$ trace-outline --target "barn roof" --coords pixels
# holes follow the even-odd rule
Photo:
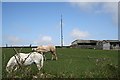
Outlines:
[[[120,42],[120,40],[104,40],[102,41],[111,42]]]
[[[99,41],[95,40],[82,40],[78,39],[74,41],[73,40],[72,44],[75,43],[95,43]]]
[[[95,43],[100,42],[104,42],[107,43],[105,42],[109,43],[107,42],[114,43],[120,43],[120,40],[84,40],[78,39],[74,41],[73,40],[72,44],[83,43]]]

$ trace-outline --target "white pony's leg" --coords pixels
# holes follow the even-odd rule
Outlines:
[[[11,73],[12,72],[14,67],[16,63],[15,63],[10,60],[7,65],[6,67],[6,71],[9,73]]]
[[[6,71],[9,73],[11,73],[13,70],[14,65],[11,65],[6,67]]]
[[[10,67],[6,67],[6,70],[9,74],[11,72],[10,69],[11,71]]]
[[[44,58],[42,57],[41,61],[40,62],[40,66],[43,67]]]
[[[41,68],[39,64],[37,64],[37,67],[40,72],[40,70]]]
[[[13,70],[15,71],[19,68],[16,66],[17,67]]]
[[[35,62],[39,71],[40,71],[43,66],[43,62],[44,60],[42,56],[40,62]]]
[[[40,63],[36,63],[38,70],[40,71],[42,67]]]

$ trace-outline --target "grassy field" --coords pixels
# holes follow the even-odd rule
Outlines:
[[[113,77],[117,77],[118,63],[118,51],[114,50],[99,50],[87,49],[83,49],[65,48],[57,48],[58,61],[53,60],[53,61],[49,59],[51,59],[51,55],[48,53],[47,55],[46,53],[47,61],[44,61],[44,66],[40,73],[38,73],[37,69],[35,65],[36,64],[33,64],[30,66],[24,69],[24,73],[22,72],[25,76],[22,75],[22,76],[23,77],[29,77],[34,78],[32,77],[43,78],[100,78]],[[3,74],[2,72],[3,78],[9,77],[8,74],[9,73],[6,73],[5,67],[8,61],[15,53],[13,49],[14,48],[3,48],[2,51],[2,66]],[[24,48],[23,47],[22,52],[26,52],[26,53],[31,51],[31,48]],[[20,77],[21,75],[19,74],[15,73],[13,77]],[[26,74],[27,72],[27,76]]]

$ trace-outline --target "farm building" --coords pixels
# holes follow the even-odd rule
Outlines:
[[[74,48],[82,48],[95,49],[101,49],[105,50],[116,49],[120,49],[120,41],[118,40],[80,40],[78,39],[76,40],[71,43],[71,47]]]
[[[103,50],[115,49],[119,50],[117,49],[120,49],[120,41],[118,40],[103,40]]]
[[[95,48],[97,44],[97,41],[95,40],[76,40],[71,43],[71,47],[80,48]]]

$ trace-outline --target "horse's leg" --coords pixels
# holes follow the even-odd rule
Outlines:
[[[10,64],[10,65],[6,67],[7,72],[10,73],[16,69],[14,69],[15,65],[16,64]]]
[[[36,63],[38,70],[40,71],[43,66],[43,59],[39,62],[41,63]]]
[[[43,55],[45,62],[47,60],[45,54]]]
[[[10,66],[8,67],[6,67],[6,71],[9,73],[13,72],[12,71],[12,67]]]
[[[54,59],[54,55],[53,51],[50,51],[50,52],[52,55],[51,61],[52,60]]]
[[[55,58],[57,61],[57,56],[55,51],[50,52],[52,53],[52,60]]]
[[[40,71],[41,67],[39,63],[36,64],[39,71]]]
[[[57,61],[58,59],[58,58],[56,54],[55,53],[56,59]]]
[[[15,71],[19,68],[16,66],[14,70]]]
[[[46,57],[44,52],[41,52],[41,54],[42,54],[45,61],[46,61]]]
[[[52,54],[52,56],[51,60],[55,59],[54,58],[54,54]]]
[[[43,57],[46,62],[46,58],[45,53],[43,53]]]
[[[56,60],[58,59],[57,56],[56,51],[53,51],[54,56]]]
[[[55,52],[55,57],[57,61],[58,59],[56,53]]]
[[[42,72],[44,71],[40,71],[43,66],[43,62],[44,60],[42,56],[42,60],[38,63],[36,63],[38,69],[38,73],[37,74],[41,76],[44,74]]]

